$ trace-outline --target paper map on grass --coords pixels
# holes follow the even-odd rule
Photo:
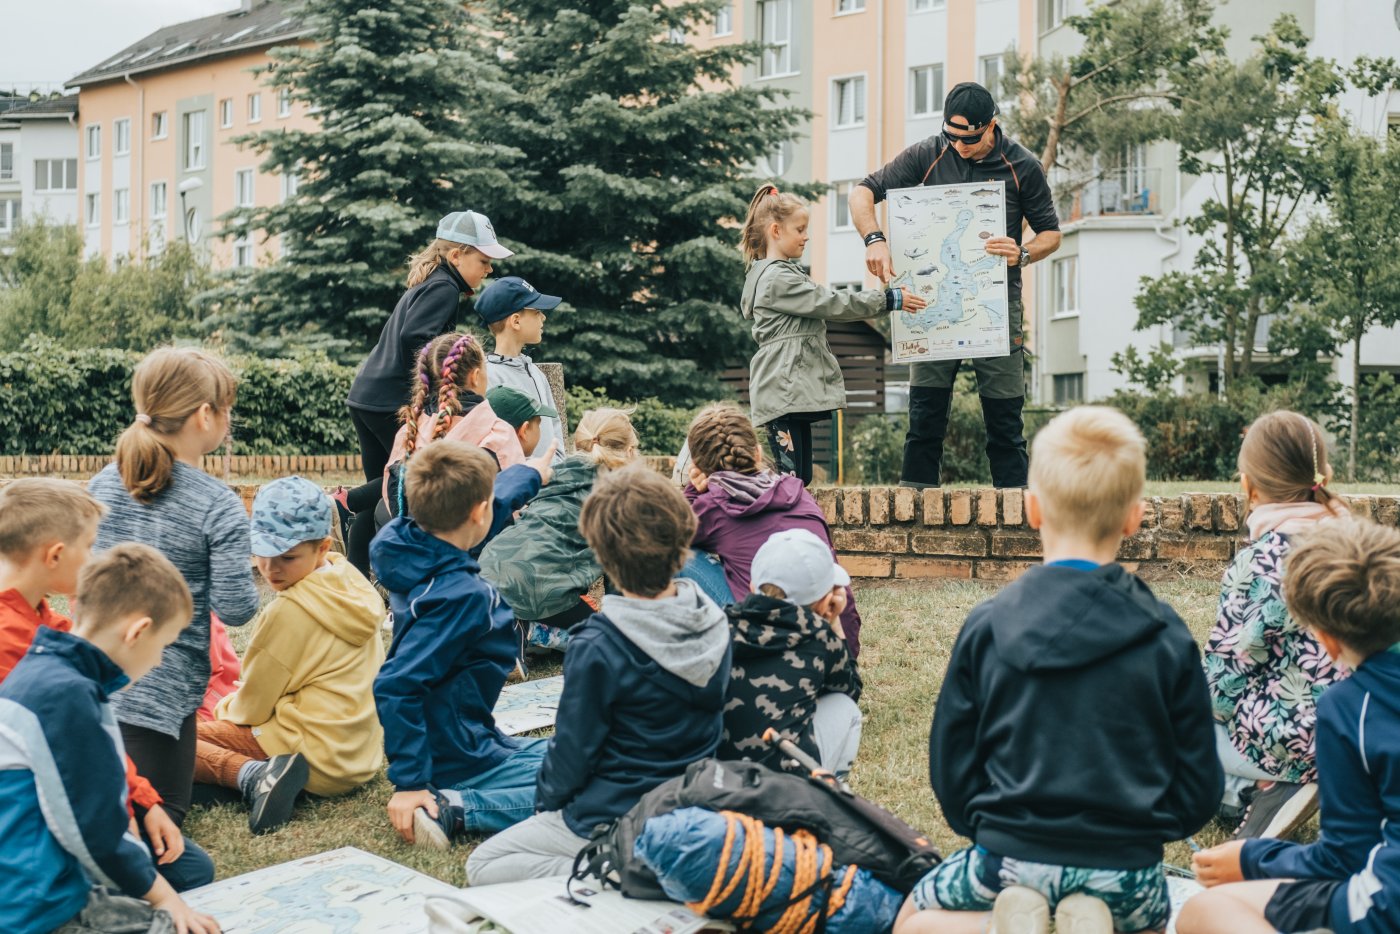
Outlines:
[[[459,891],[452,886],[398,864],[353,847],[345,847],[238,876],[185,892],[182,897],[192,908],[215,917],[225,934],[274,934],[296,932],[323,934],[426,934],[428,928],[424,902],[429,895],[450,895]]]
[[[971,183],[899,189],[888,191],[889,239],[895,275],[889,287],[904,287],[926,299],[928,306],[919,312],[898,311],[891,314],[894,362],[905,362],[1003,356],[1009,353],[1007,266],[1005,257],[985,253],[985,240],[1005,234],[1004,181],[984,181]]]
[[[427,907],[433,932],[507,932],[511,934],[692,934],[701,931],[733,931],[732,925],[708,920],[673,902],[626,899],[618,892],[575,882],[572,890],[579,904],[567,898],[564,877],[471,887],[447,897],[431,899]]]
[[[1193,896],[1205,890],[1203,886],[1193,880],[1168,874],[1168,880],[1170,907],[1170,920],[1166,930],[1166,934],[1176,934],[1176,920],[1179,916],[1182,906]]]
[[[554,725],[558,707],[563,688],[563,675],[508,685],[503,688],[493,711],[497,727],[507,735],[513,736]]]

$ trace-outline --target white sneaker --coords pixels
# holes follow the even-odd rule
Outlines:
[[[1028,887],[1018,885],[1005,888],[997,895],[992,914],[992,922],[988,934],[1049,934],[1050,913],[1048,901],[1041,893]]]
[[[1114,934],[1114,927],[1111,914],[1108,908],[1101,900],[1082,893],[1077,893],[1064,898],[1057,906],[1055,916],[1056,934]]]

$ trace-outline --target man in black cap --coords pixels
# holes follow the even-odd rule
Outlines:
[[[890,249],[876,219],[875,206],[892,189],[1001,179],[1005,184],[1006,236],[987,239],[986,252],[1007,257],[1010,351],[1007,356],[973,359],[987,434],[987,452],[995,487],[1025,487],[1028,465],[1022,415],[1024,397],[1021,268],[1054,252],[1062,242],[1051,191],[1041,165],[1027,149],[1005,136],[996,121],[998,109],[991,94],[979,84],[967,82],[956,85],[945,98],[943,133],[912,145],[854,187],[849,198],[851,216],[866,245],[866,268],[884,283],[894,276]],[[914,363],[911,370],[910,427],[905,446],[901,485],[918,488],[938,487],[944,439],[948,424],[955,376],[961,360]],[[1025,222],[1034,232],[1032,239],[1021,242]]]

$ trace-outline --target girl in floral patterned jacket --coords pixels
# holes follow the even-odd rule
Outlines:
[[[1218,618],[1206,645],[1205,666],[1217,728],[1217,745],[1226,776],[1223,812],[1237,815],[1248,806],[1236,837],[1275,837],[1289,834],[1316,810],[1314,732],[1317,699],[1329,685],[1347,673],[1334,667],[1321,645],[1292,619],[1281,596],[1286,557],[1293,537],[1321,521],[1346,517],[1346,508],[1327,488],[1333,476],[1321,430],[1311,419],[1297,412],[1279,411],[1260,417],[1248,429],[1237,461],[1249,510],[1247,521],[1250,542],[1237,555],[1223,576]]]

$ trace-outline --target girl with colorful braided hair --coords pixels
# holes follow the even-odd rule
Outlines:
[[[1293,619],[1282,596],[1287,583],[1287,557],[1297,536],[1325,521],[1345,521],[1350,513],[1328,487],[1333,475],[1322,430],[1311,418],[1294,411],[1278,411],[1261,416],[1247,429],[1238,458],[1240,480],[1247,502],[1247,542],[1223,574],[1217,621],[1208,638],[1204,659],[1217,733],[1217,748],[1226,776],[1223,813],[1243,817],[1236,837],[1284,837],[1316,811],[1317,796],[1314,740],[1318,697],[1334,682],[1344,677],[1316,638]]]
[[[403,512],[402,476],[404,468],[414,452],[429,443],[444,438],[468,442],[483,448],[494,457],[501,470],[525,462],[526,458],[513,427],[497,416],[484,397],[487,387],[485,358],[479,343],[471,335],[453,332],[439,336],[422,348],[417,357],[409,403],[400,409],[401,426],[394,440],[383,484],[383,495],[393,516]]]

